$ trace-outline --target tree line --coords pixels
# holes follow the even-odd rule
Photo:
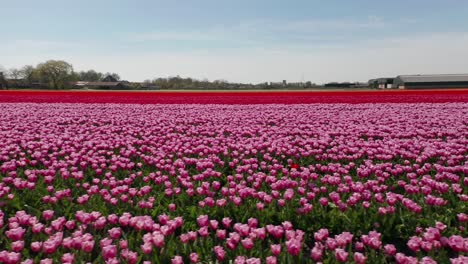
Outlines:
[[[243,83],[229,82],[222,79],[211,81],[207,79],[184,78],[179,76],[174,77],[160,78],[156,78],[152,80],[146,80],[143,82],[143,86],[148,87],[152,86],[157,87],[164,90],[166,89],[170,90],[185,89],[189,90],[206,89],[234,90],[237,89],[277,89],[300,88],[308,88],[319,87],[315,84],[310,82],[310,81],[302,83],[292,83],[280,82],[276,83],[272,82],[267,82],[254,84],[250,83]]]
[[[251,84],[234,83],[230,83],[225,80],[218,80],[210,81],[206,79],[200,80],[193,78],[185,78],[178,76],[173,77],[161,78],[156,78],[152,80],[145,80],[142,86],[151,87],[151,86],[166,90],[181,89],[237,89],[253,87],[255,86]]]
[[[7,70],[0,68],[0,72],[3,72],[3,78],[9,80],[10,84],[13,88],[19,88],[23,87],[27,88],[32,87],[37,87],[55,89],[62,89],[71,88],[75,82],[80,81],[95,82],[102,81],[105,77],[110,75],[116,80],[120,80],[120,76],[115,73],[103,73],[91,70],[75,72],[71,64],[62,60],[50,60],[40,63],[35,66],[30,65],[26,65],[20,68],[11,68]]]
[[[71,64],[62,60],[50,60],[34,66],[30,65],[26,65],[20,68],[13,68],[6,70],[0,66],[0,72],[4,72],[3,77],[9,80],[9,87],[14,88],[39,88],[62,89],[72,88],[76,82],[101,82],[110,75],[112,80],[122,80],[118,74],[108,72],[104,73],[93,70],[75,72]],[[255,84],[247,83],[239,83],[229,82],[223,79],[211,81],[205,79],[201,80],[193,78],[185,78],[178,76],[173,77],[148,79],[141,83],[134,83],[124,82],[124,89],[150,89],[173,90],[183,89],[190,90],[217,89],[229,90],[248,89],[293,89],[328,88],[348,88],[365,87],[365,84],[347,82],[341,83],[333,82],[320,85],[315,84],[309,81],[305,82],[292,83],[282,82],[267,82]],[[0,88],[5,87],[1,85],[2,80],[0,75]]]

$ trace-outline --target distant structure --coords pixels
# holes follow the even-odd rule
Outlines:
[[[74,87],[77,88],[100,89],[115,90],[120,90],[129,89],[131,84],[127,81],[119,81],[112,76],[108,75],[100,81],[98,82],[93,82],[81,81],[74,83]]]
[[[398,89],[434,89],[457,88],[468,88],[468,74],[439,74],[435,75],[401,75],[396,77],[393,82],[393,88]]]
[[[6,89],[7,87],[7,83],[4,77],[4,76],[3,72],[0,72],[0,89]]]
[[[140,82],[142,83],[137,83],[137,84],[139,88],[139,89],[144,90],[158,90],[162,89],[158,86],[150,82]]]
[[[369,84],[364,82],[357,82],[353,84],[349,87],[351,88],[360,89],[367,89],[369,88]]]
[[[361,89],[370,87],[369,86],[368,83],[352,82],[330,82],[324,84],[323,87],[328,88],[338,88],[342,89],[353,88]]]
[[[74,84],[75,88],[79,88],[98,89],[103,89],[114,90],[127,89],[129,85],[123,82],[87,82],[79,81],[81,82],[77,82]]]
[[[370,88],[379,89],[388,89],[392,88],[393,84],[395,78],[388,77],[384,77],[384,78],[371,79],[368,83]]]
[[[285,87],[289,84],[285,81],[287,80],[283,80],[282,82],[270,82],[269,85],[270,88],[280,88]]]

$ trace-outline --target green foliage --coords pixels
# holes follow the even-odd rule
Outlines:
[[[73,69],[72,65],[64,61],[58,60],[50,60],[39,64],[36,68],[37,74],[39,79],[47,83],[51,89],[63,89],[67,87],[69,82],[73,80]]]
[[[78,80],[80,81],[84,81],[95,82],[99,81],[103,78],[104,74],[99,72],[97,72],[94,70],[90,70],[86,71],[82,71],[77,74],[78,76]]]

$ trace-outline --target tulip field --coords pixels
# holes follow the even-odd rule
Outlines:
[[[111,92],[0,92],[0,263],[342,263],[468,263],[468,91],[451,92],[335,93],[263,94],[209,93],[203,95]]]

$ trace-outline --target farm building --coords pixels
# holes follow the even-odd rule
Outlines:
[[[468,74],[441,74],[437,75],[401,75],[396,77],[393,83],[393,88],[404,89],[432,89],[455,88],[468,88]]]
[[[74,83],[73,86],[76,88],[101,89],[114,90],[121,90],[130,89],[131,84],[127,81],[120,81],[111,75],[108,75],[100,81],[79,81]]]
[[[395,78],[391,78],[387,77],[389,78],[381,78],[373,79],[369,80],[369,86],[370,88],[379,89],[387,89],[391,88]]]
[[[140,89],[145,90],[160,90],[160,87],[154,84],[148,82],[144,82],[142,83],[138,83]]]
[[[118,82],[120,81],[112,82],[89,82],[79,81],[81,82],[77,82],[73,85],[77,88],[78,88],[100,89],[117,90],[129,89],[130,86],[128,82],[124,81]]]

